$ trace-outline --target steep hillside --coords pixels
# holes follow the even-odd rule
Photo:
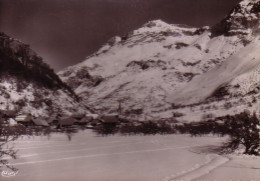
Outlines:
[[[157,119],[175,116],[184,121],[200,120],[206,113],[214,116],[234,113],[248,107],[249,102],[254,110],[257,103],[250,100],[252,96],[258,96],[258,91],[250,95],[250,99],[247,99],[248,93],[259,86],[257,81],[251,80],[258,70],[259,64],[258,44],[259,30],[259,1],[249,1],[245,0],[240,3],[226,18],[217,25],[212,27],[195,28],[182,25],[171,25],[159,20],[152,21],[123,37],[114,37],[97,52],[82,62],[59,72],[59,76],[74,89],[77,94],[84,99],[84,102],[100,112],[120,112],[126,116],[136,119]],[[232,103],[234,94],[239,99],[244,99],[237,104]],[[231,101],[229,110],[223,106]],[[216,103],[209,105],[209,100]],[[211,107],[207,110],[203,107]]]
[[[19,112],[22,112],[45,116],[55,112],[62,112],[67,113],[75,111],[74,106],[78,105],[78,98],[72,90],[64,83],[60,79],[48,65],[42,61],[42,58],[37,55],[29,46],[2,33],[0,33],[0,103],[0,110],[15,110]]]

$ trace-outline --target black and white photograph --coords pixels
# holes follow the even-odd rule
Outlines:
[[[0,0],[0,181],[260,181],[260,0]]]

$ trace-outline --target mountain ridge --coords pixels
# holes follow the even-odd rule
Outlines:
[[[83,100],[85,104],[90,106],[99,113],[113,113],[118,112],[118,107],[122,108],[120,113],[129,118],[142,120],[151,119],[172,118],[176,112],[180,112],[183,116],[177,118],[183,121],[193,121],[202,119],[206,113],[205,107],[220,107],[215,110],[211,108],[207,112],[216,116],[220,116],[224,114],[237,114],[237,108],[242,111],[245,109],[256,110],[258,105],[254,101],[260,92],[257,89],[254,94],[248,96],[248,93],[260,86],[257,83],[248,79],[260,70],[257,68],[231,78],[228,82],[221,82],[213,88],[210,93],[195,101],[176,101],[177,98],[171,97],[185,97],[186,95],[182,93],[185,88],[190,87],[200,90],[197,84],[193,85],[193,81],[210,73],[206,73],[211,71],[213,72],[220,67],[230,66],[227,62],[232,62],[231,60],[236,59],[240,52],[247,48],[253,40],[258,38],[259,22],[255,23],[255,16],[259,19],[259,1],[251,2],[253,1],[244,0],[235,7],[225,19],[215,26],[209,27],[196,28],[187,26],[171,25],[160,20],[150,21],[140,28],[131,32],[127,35],[123,37],[114,37],[94,54],[90,56],[84,61],[76,65],[69,67],[58,73],[62,80],[69,84],[74,83],[73,89]],[[250,14],[246,17],[246,21],[253,21],[254,23],[246,23],[247,27],[243,24],[245,19],[240,15],[240,11]],[[222,24],[227,25],[222,31],[216,31],[216,27],[223,27]],[[237,103],[239,99],[243,99],[242,103]],[[209,99],[217,105],[210,104]],[[81,79],[77,78],[80,72]],[[240,94],[240,98],[234,97]],[[197,96],[199,92],[198,93],[190,96]],[[258,62],[254,66],[258,67]],[[245,85],[250,86],[245,89]],[[212,79],[213,82],[218,79]]]

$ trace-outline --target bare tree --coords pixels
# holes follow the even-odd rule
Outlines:
[[[234,116],[230,117],[231,121],[229,122],[227,126],[229,127],[230,131],[229,136],[230,134],[230,141],[224,146],[232,150],[238,149],[239,145],[243,145],[245,148],[245,152],[246,154],[250,154],[259,155],[260,145],[260,123],[255,113],[252,115],[246,111],[241,113]]]
[[[0,115],[0,170],[2,170],[4,166],[14,171],[16,170],[16,169],[8,164],[8,158],[16,159],[17,157],[17,150],[16,150],[9,144],[13,141],[17,139],[20,135],[25,134],[26,130],[23,126],[19,125],[9,126],[7,119],[7,118],[2,115]]]

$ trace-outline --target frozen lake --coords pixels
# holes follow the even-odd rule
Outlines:
[[[85,181],[148,181],[176,179],[190,179],[197,178],[205,174],[208,168],[203,168],[210,164],[212,168],[227,161],[224,157],[219,156],[208,150],[220,144],[225,139],[213,136],[193,137],[186,135],[166,135],[144,136],[123,136],[117,135],[104,137],[98,136],[90,130],[78,132],[72,136],[70,142],[66,135],[57,133],[53,134],[48,137],[23,137],[15,142],[15,148],[19,149],[17,160],[9,160],[19,171],[15,176],[7,177],[1,176],[0,180],[17,181]]]

